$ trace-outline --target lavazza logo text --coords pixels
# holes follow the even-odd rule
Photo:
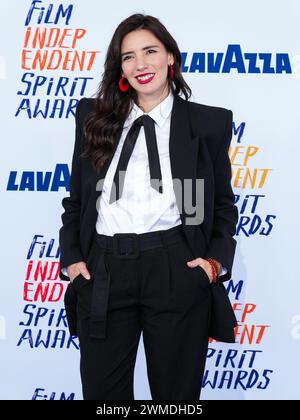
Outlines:
[[[290,58],[288,53],[280,52],[276,53],[272,52],[244,52],[239,44],[229,44],[225,52],[195,52],[191,54],[186,52],[182,52],[182,71],[192,73],[225,73],[258,74],[292,74],[292,67]]]

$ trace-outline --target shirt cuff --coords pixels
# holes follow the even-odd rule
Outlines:
[[[228,270],[225,268],[227,267],[225,267],[220,264],[221,266],[221,271],[219,275],[220,276],[221,276],[227,273]]]
[[[62,273],[66,276],[69,277],[68,274],[67,270],[64,266],[63,268],[61,268]]]

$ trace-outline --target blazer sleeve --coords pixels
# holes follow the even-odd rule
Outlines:
[[[59,231],[60,263],[60,271],[59,275],[61,280],[69,280],[65,268],[69,265],[83,260],[80,244],[80,223],[81,201],[81,160],[79,156],[82,151],[81,109],[84,98],[79,100],[76,108],[75,117],[75,141],[72,160],[69,188],[69,196],[63,198],[62,203],[64,210],[61,216],[62,222],[62,226]]]
[[[236,241],[233,237],[236,232],[236,227],[238,220],[238,208],[234,205],[235,197],[231,185],[231,164],[228,152],[232,136],[232,125],[233,115],[231,110],[227,110],[227,117],[223,136],[220,147],[217,153],[214,164],[215,188],[214,213],[214,220],[211,238],[204,258],[213,258],[220,262],[228,271],[220,275],[218,281],[221,282],[231,279],[231,275],[236,245]]]

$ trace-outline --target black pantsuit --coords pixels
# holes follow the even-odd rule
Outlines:
[[[106,337],[102,339],[89,337],[89,311],[92,295],[93,275],[98,253],[96,249],[89,264],[92,277],[91,281],[85,280],[80,274],[73,283],[78,299],[78,333],[81,350],[81,374],[84,399],[134,399],[133,388],[134,367],[140,336],[142,331],[145,350],[149,383],[153,400],[168,399],[172,400],[189,399],[195,400],[199,399],[208,343],[208,336],[211,307],[211,285],[205,271],[199,267],[190,269],[185,263],[192,259],[192,254],[182,233],[182,239],[176,243],[141,252],[138,258],[130,259],[118,259],[111,253],[106,253],[106,261],[111,275],[108,304]]]
[[[89,159],[79,159],[85,143],[83,124],[87,116],[95,110],[96,100],[89,98],[82,98],[76,109],[76,134],[70,182],[70,196],[63,199],[62,226],[59,233],[61,268],[84,260],[93,277],[89,283],[80,274],[67,289],[65,304],[70,333],[79,335],[81,346],[81,367],[84,398],[133,398],[132,384],[134,363],[140,334],[143,331],[151,393],[154,399],[175,399],[179,398],[198,399],[209,336],[220,341],[234,342],[234,329],[237,324],[233,310],[223,283],[231,278],[236,242],[234,236],[239,213],[234,203],[234,196],[231,186],[231,168],[228,151],[232,134],[232,112],[224,108],[208,106],[187,101],[175,94],[171,117],[169,145],[172,179],[184,186],[185,180],[192,180],[192,203],[196,203],[195,188],[197,179],[204,179],[204,220],[191,224],[191,216],[181,201],[182,196],[176,195],[177,206],[181,211],[180,215],[183,234],[180,242],[170,246],[143,252],[137,259],[119,260],[113,255],[107,255],[106,262],[110,270],[110,290],[108,302],[100,289],[94,294],[96,279],[104,279],[97,264],[100,258],[93,246],[96,221],[99,214],[96,205],[102,190],[97,187],[105,178],[112,156],[97,175]],[[189,268],[185,262],[197,258],[216,258],[227,270],[226,274],[220,276],[216,284],[210,285],[207,275],[201,267]],[[107,336],[103,340],[103,323],[101,310],[107,305]],[[93,330],[88,332],[89,318],[94,319]],[[70,279],[60,270],[60,278],[65,281]],[[91,296],[98,296],[101,302],[93,301]]]

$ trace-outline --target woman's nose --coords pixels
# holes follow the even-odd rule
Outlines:
[[[137,71],[141,71],[145,70],[146,66],[147,65],[142,64],[141,65],[137,65]]]
[[[143,70],[147,67],[147,63],[146,65],[144,58],[137,58],[136,67],[138,72],[139,71]]]

